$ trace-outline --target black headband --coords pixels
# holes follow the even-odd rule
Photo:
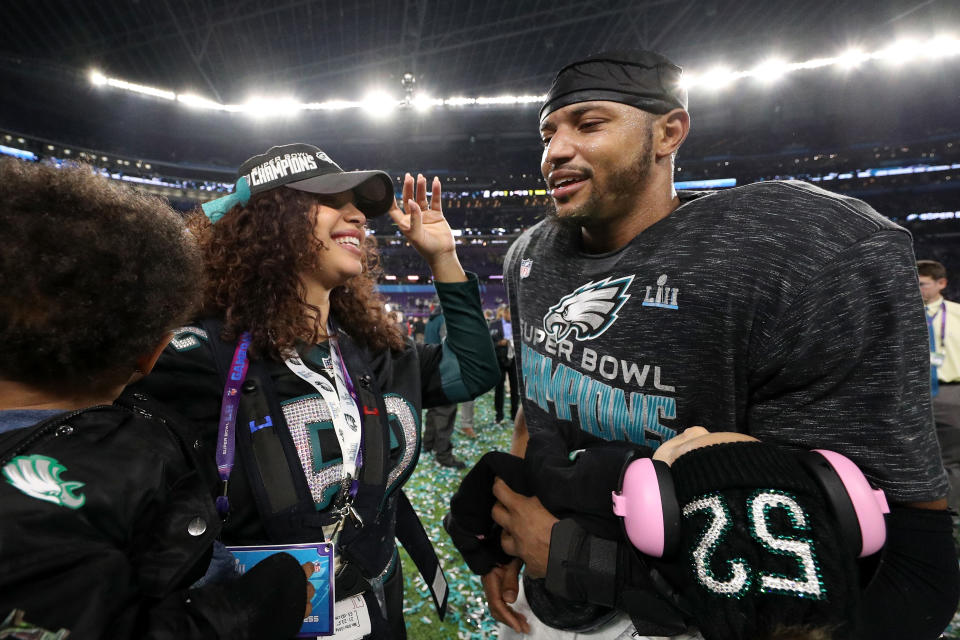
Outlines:
[[[622,103],[653,113],[662,114],[676,108],[687,109],[687,91],[679,85],[682,69],[663,56],[654,52],[637,50],[603,52],[569,64],[559,71],[540,111],[540,120],[554,111],[571,104],[594,100],[604,100]]]

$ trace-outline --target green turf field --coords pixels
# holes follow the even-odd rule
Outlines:
[[[443,467],[436,463],[432,454],[424,454],[421,458],[415,471],[405,486],[405,490],[418,513],[443,565],[450,586],[449,607],[446,618],[442,623],[438,618],[428,590],[409,557],[400,549],[405,577],[405,613],[408,636],[412,640],[449,639],[454,638],[469,639],[496,638],[495,623],[488,613],[479,577],[472,575],[441,525],[442,519],[449,508],[449,500],[465,472]],[[455,455],[471,466],[487,451],[496,449],[508,451],[513,424],[495,425],[494,420],[493,390],[475,401],[475,422],[476,438],[467,438],[459,432],[460,416],[458,411],[457,426],[453,439]]]

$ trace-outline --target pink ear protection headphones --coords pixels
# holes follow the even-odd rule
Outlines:
[[[628,464],[622,476],[620,490],[612,493],[614,514],[622,517],[625,531],[632,544],[644,554],[655,557],[669,557],[675,550],[680,538],[681,516],[669,467],[665,462],[641,457]],[[814,450],[800,457],[801,464],[813,476],[824,495],[829,508],[838,521],[840,529],[852,552],[862,558],[875,553],[883,547],[885,540],[885,525],[883,514],[890,513],[883,490],[872,488],[863,474],[853,462],[841,454],[825,450]]]

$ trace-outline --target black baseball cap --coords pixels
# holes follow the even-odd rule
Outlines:
[[[203,204],[203,210],[213,223],[237,204],[246,204],[250,196],[281,187],[319,194],[334,194],[353,190],[356,206],[369,218],[380,216],[390,209],[394,200],[393,182],[388,174],[378,170],[356,171],[345,171],[324,152],[312,145],[301,142],[272,147],[265,153],[248,158],[239,169],[235,192],[229,196]]]
[[[680,84],[682,69],[664,56],[655,52],[643,50],[623,50],[602,52],[568,64],[559,71],[548,93],[539,115],[540,120],[556,110],[575,103],[597,100],[604,100],[622,103],[656,114],[662,114],[676,108],[686,109],[688,101],[687,92]]]

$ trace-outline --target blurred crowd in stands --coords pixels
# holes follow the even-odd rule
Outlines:
[[[857,142],[838,147],[830,144],[830,129],[804,128],[802,138],[796,132],[772,131],[761,135],[732,135],[704,136],[687,142],[677,160],[677,181],[733,179],[739,184],[772,179],[796,179],[809,181],[829,190],[865,200],[884,215],[907,227],[914,235],[917,257],[934,259],[948,265],[960,264],[960,147],[960,138],[955,131],[941,131],[934,128],[900,134],[901,141],[880,143]],[[425,173],[440,175],[444,185],[443,204],[445,214],[458,236],[458,251],[465,268],[477,273],[490,292],[488,306],[495,308],[505,297],[499,275],[508,246],[522,231],[543,218],[551,204],[535,163],[540,151],[528,141],[473,140],[456,154],[457,171],[424,169]],[[171,159],[152,161],[78,148],[0,131],[0,145],[28,153],[24,158],[57,163],[82,161],[146,191],[165,197],[183,212],[231,190],[233,169],[200,166]],[[429,285],[430,272],[386,216],[369,223],[380,247],[383,285],[399,310],[414,317],[429,314],[429,296],[414,293],[412,299],[397,288],[414,284]],[[440,148],[428,153],[418,164],[442,166],[450,163],[450,149]],[[388,151],[381,162],[399,181],[400,173],[389,168],[401,162],[402,150],[398,149],[394,159]],[[953,277],[950,286],[960,286],[960,277]]]

